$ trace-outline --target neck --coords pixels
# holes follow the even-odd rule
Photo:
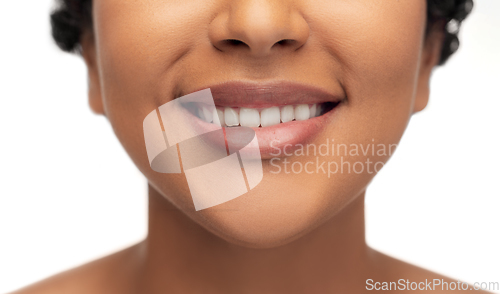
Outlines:
[[[214,235],[192,220],[174,206],[150,186],[149,191],[149,231],[147,239],[140,246],[142,263],[140,289],[140,293],[226,293],[239,293],[243,289],[249,293],[279,292],[284,293],[306,292],[313,293],[323,293],[327,290],[352,289],[363,285],[370,254],[365,242],[364,219],[364,194],[360,196],[335,216],[322,225],[306,235],[286,245],[268,249],[252,249],[234,245]]]

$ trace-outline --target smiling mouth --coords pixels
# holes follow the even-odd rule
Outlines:
[[[228,106],[224,107],[218,106],[212,110],[208,107],[201,105],[197,105],[194,115],[200,119],[208,123],[212,123],[220,125],[224,127],[236,127],[240,126],[258,128],[268,127],[294,121],[305,121],[325,114],[335,108],[341,102],[324,102],[322,103],[287,105],[282,105],[263,108],[234,107]]]
[[[335,95],[317,87],[286,81],[277,81],[264,83],[258,82],[232,81],[204,87],[210,89],[217,109],[215,109],[199,105],[195,108],[194,115],[208,123],[219,123],[224,127],[234,127],[241,126],[257,128],[263,128],[294,121],[303,121],[318,117],[332,110],[344,100],[345,95]]]
[[[312,140],[324,130],[335,118],[340,106],[348,100],[344,92],[334,94],[317,87],[286,81],[277,81],[264,83],[260,82],[231,81],[211,86],[207,86],[186,93],[192,93],[209,88],[214,102],[211,106],[198,103],[195,99],[191,101],[188,97],[184,97],[185,106],[194,118],[190,122],[195,125],[195,129],[210,131],[221,127],[236,130],[240,127],[250,127],[255,131],[258,141],[262,159],[271,158],[276,150],[287,148],[292,145],[302,144]],[[180,92],[179,97],[189,95]],[[187,108],[189,103],[194,104]]]

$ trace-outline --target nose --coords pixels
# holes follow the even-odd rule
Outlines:
[[[209,36],[211,43],[219,50],[225,52],[239,51],[257,57],[263,57],[281,52],[284,50],[293,51],[297,50],[305,44],[309,37],[309,28],[308,24],[298,11],[289,4],[293,1],[281,0],[228,0],[226,8],[217,15],[211,23],[209,29]]]

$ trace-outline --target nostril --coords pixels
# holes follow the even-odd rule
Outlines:
[[[249,47],[245,42],[235,39],[224,39],[215,44],[214,43],[214,47],[220,51],[224,51],[229,50],[240,47]]]
[[[276,43],[280,45],[285,45],[290,44],[294,41],[293,40],[285,39],[281,40]]]
[[[230,45],[237,46],[245,45],[245,43],[239,40],[233,39],[228,39],[224,41],[226,42],[226,43]]]
[[[297,41],[292,39],[284,39],[275,43],[276,48],[277,47],[281,46],[282,47],[293,47],[294,45]]]

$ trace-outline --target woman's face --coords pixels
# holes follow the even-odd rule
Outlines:
[[[269,247],[284,244],[303,235],[333,216],[364,191],[367,185],[390,156],[401,137],[412,114],[424,108],[427,102],[429,75],[439,56],[439,48],[425,37],[426,19],[426,1],[346,0],[151,0],[145,1],[93,0],[94,36],[82,41],[90,79],[90,101],[93,109],[106,115],[120,141],[137,166],[147,178],[151,186],[196,222],[228,241],[251,247]],[[200,89],[230,81],[242,81],[258,83],[292,82],[321,89],[340,103],[332,110],[308,122],[302,121],[298,131],[288,126],[274,126],[273,131],[257,130],[257,136],[271,137],[280,148],[289,143],[287,152],[297,152],[290,156],[281,154],[273,162],[269,153],[263,152],[264,177],[258,186],[242,196],[217,206],[195,212],[185,176],[181,174],[162,174],[153,171],[149,164],[143,134],[143,120],[153,110],[173,99]],[[301,152],[299,144],[330,145],[328,152]],[[277,95],[266,106],[292,104],[286,96]],[[233,105],[218,105],[237,107],[247,105],[237,97]],[[270,148],[267,141],[261,148]],[[219,101],[214,93],[215,105]],[[306,104],[312,102],[304,98]]]

